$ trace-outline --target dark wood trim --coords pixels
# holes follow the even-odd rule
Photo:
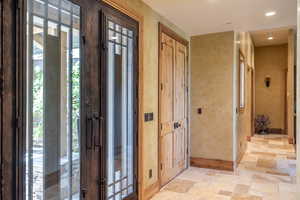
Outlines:
[[[2,95],[1,104],[2,109],[1,116],[2,122],[1,120],[2,150],[2,178],[1,199],[10,200],[17,199],[17,192],[16,183],[18,180],[17,168],[16,163],[16,159],[18,155],[16,149],[16,145],[19,143],[16,139],[16,124],[16,76],[15,78],[16,70],[16,12],[17,6],[16,1],[12,0],[3,0],[1,8],[2,10],[1,14],[2,28],[1,36],[2,40],[1,45],[1,91]]]
[[[232,171],[234,170],[234,165],[233,161],[227,161],[215,159],[209,159],[203,158],[191,157],[190,164],[194,167],[205,168],[221,170]]]

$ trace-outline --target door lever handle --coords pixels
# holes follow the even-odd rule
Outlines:
[[[86,148],[89,150],[93,148],[93,122],[92,117],[89,117],[89,115],[86,119]]]
[[[98,126],[99,128],[99,114],[97,113],[93,113],[93,114],[87,117],[86,127],[87,131],[86,142],[86,147],[88,150],[95,149],[95,147],[101,146],[100,141],[99,143],[100,138],[99,133],[94,133],[99,129],[95,129],[95,124],[97,128]]]
[[[96,112],[94,112],[92,116],[92,130],[93,138],[92,136],[93,140],[93,148],[95,151],[95,148],[100,146],[99,139],[100,141],[100,136],[98,130],[99,130],[98,126],[99,128],[99,120],[100,118],[98,113]],[[97,127],[96,129],[95,127],[96,127]],[[94,131],[94,127],[95,129]]]
[[[174,129],[177,129],[179,126],[178,122],[175,122],[174,125]]]
[[[94,145],[96,147],[100,147],[100,149],[103,145],[103,141],[102,137],[104,128],[104,119],[101,115],[100,117],[98,116],[93,120],[97,121],[98,126],[100,126],[100,131],[97,132],[97,137],[95,138]],[[97,130],[99,130],[98,128]]]

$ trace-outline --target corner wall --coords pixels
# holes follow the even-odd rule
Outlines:
[[[238,163],[240,161],[247,147],[247,138],[252,136],[252,117],[253,113],[251,111],[252,107],[255,102],[253,101],[254,97],[252,96],[251,91],[253,86],[251,80],[253,78],[251,74],[255,74],[254,57],[254,45],[251,36],[249,32],[236,32],[237,36],[237,40],[239,44],[237,44],[236,61],[236,68],[239,69],[239,52],[241,52],[244,56],[247,64],[245,74],[245,107],[242,112],[237,113],[237,122],[236,145],[236,151],[237,153],[236,158]],[[239,102],[239,95],[236,96],[237,100],[235,101]],[[239,77],[238,70],[236,76]],[[237,105],[237,109],[240,107]],[[237,80],[237,85],[239,84]],[[237,91],[239,89],[237,86]],[[253,109],[254,111],[254,106]]]
[[[232,124],[233,86],[233,64],[234,42],[234,32],[225,32],[196,36],[191,37],[191,126],[191,157],[195,158],[214,159],[229,161],[233,161],[233,145]],[[200,116],[197,112],[198,108],[202,108],[202,113]]]

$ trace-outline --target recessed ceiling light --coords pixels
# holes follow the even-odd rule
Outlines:
[[[274,11],[269,12],[265,13],[265,16],[269,17],[272,16],[276,15],[276,12]]]
[[[273,36],[269,36],[268,39],[269,40],[273,40],[275,38]]]

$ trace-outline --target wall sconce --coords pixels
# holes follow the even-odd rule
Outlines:
[[[265,84],[267,88],[269,88],[271,83],[271,79],[268,75],[265,79]]]

